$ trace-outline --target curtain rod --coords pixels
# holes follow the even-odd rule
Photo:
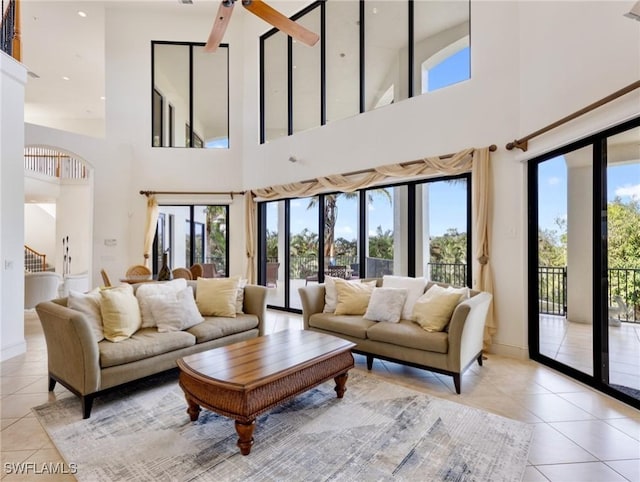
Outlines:
[[[229,195],[232,197],[235,195],[244,195],[246,191],[213,191],[209,192],[197,191],[160,191],[143,190],[139,191],[140,195],[150,196],[159,194],[160,195]]]
[[[376,168],[369,168],[365,169],[359,170],[339,174],[346,177],[356,175],[374,172]],[[404,162],[398,164],[404,167],[416,164],[422,163],[424,161],[421,159],[417,160]],[[441,159],[447,159],[453,157],[456,153],[453,153],[437,156],[435,156]],[[298,182],[305,183],[316,182],[318,178],[313,178]],[[495,152],[497,149],[497,145],[493,144],[488,147],[491,152]]]
[[[518,148],[525,152],[528,150],[528,141],[562,125],[618,98],[640,87],[640,80],[634,82],[619,90],[579,110],[556,121],[520,139],[517,139],[505,145],[507,150]]]

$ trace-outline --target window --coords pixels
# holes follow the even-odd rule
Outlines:
[[[267,304],[272,307],[296,311],[302,308],[297,288],[313,283],[322,283],[326,276],[348,278],[381,277],[385,275],[422,276],[460,286],[468,286],[472,277],[469,263],[471,242],[468,235],[471,229],[471,174],[374,187],[351,193],[328,193],[308,198],[297,198],[260,203],[258,222],[259,283],[268,287]]]
[[[270,30],[260,38],[261,143],[398,102],[405,99],[439,89],[470,78],[470,0],[426,1],[402,0],[395,1],[363,0],[356,2],[316,1],[291,18],[320,35],[320,42],[312,48],[301,45],[276,29]]]
[[[190,43],[176,43],[153,41],[152,46],[152,79],[153,85],[152,120],[152,147],[229,148],[228,93],[228,46],[223,44],[213,53],[205,53],[203,49],[204,44]],[[179,126],[185,125],[184,132]]]
[[[229,210],[227,205],[196,205],[176,206],[160,205],[158,223],[154,245],[154,274],[158,271],[161,266],[162,253],[169,249],[170,268],[183,267],[189,267],[196,263],[214,263],[216,273],[228,273],[228,227]],[[166,219],[170,219],[169,228],[170,236],[165,228]]]

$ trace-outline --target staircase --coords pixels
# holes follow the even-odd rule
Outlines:
[[[46,259],[46,254],[39,253],[26,245],[24,247],[24,270],[31,272],[54,271],[54,267],[47,264]]]

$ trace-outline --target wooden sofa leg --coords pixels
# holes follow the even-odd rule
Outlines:
[[[453,378],[456,392],[458,394],[462,393],[461,392],[461,375],[459,374],[453,374]]]
[[[56,384],[56,380],[54,378],[50,377],[49,376],[48,391],[50,391],[50,392],[54,390]]]
[[[83,413],[83,419],[88,419],[90,416],[91,411],[94,397],[91,395],[87,395],[85,396],[81,396],[82,409]]]
[[[481,352],[477,359],[477,361],[479,365],[479,366],[483,366],[483,356]]]
[[[369,371],[372,370],[373,362],[373,356],[369,355],[368,356],[367,354],[366,359],[367,368]]]

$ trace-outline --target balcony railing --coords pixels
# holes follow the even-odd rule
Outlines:
[[[467,264],[463,263],[428,263],[428,278],[433,281],[450,284],[456,286],[468,286],[467,281]]]
[[[24,148],[24,166],[25,170],[34,172],[52,177],[63,179],[87,179],[89,176],[89,171],[85,165],[84,162],[69,155],[56,150],[44,147],[34,147],[30,146]]]
[[[20,24],[20,4],[18,0],[8,0],[6,8],[4,0],[2,3],[3,8],[1,21],[0,34],[0,49],[10,56],[21,62],[21,47]]]

